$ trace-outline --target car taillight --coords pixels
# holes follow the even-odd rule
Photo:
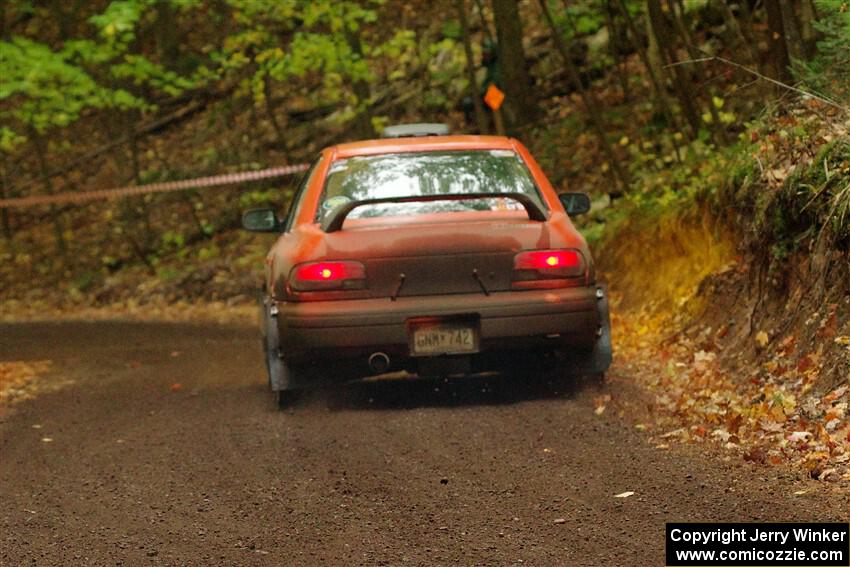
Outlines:
[[[350,290],[362,289],[366,288],[366,277],[364,265],[358,262],[346,261],[324,261],[299,264],[292,269],[289,280],[291,288],[296,291]]]
[[[565,250],[539,250],[523,252],[516,255],[514,259],[514,270],[513,279],[515,288],[535,288],[560,287],[569,284],[566,280],[584,275],[585,271],[584,259],[580,251],[571,249]]]

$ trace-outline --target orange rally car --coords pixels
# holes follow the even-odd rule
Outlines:
[[[589,197],[580,193],[557,194],[527,149],[516,140],[503,137],[442,135],[444,126],[410,125],[393,127],[392,138],[343,144],[324,149],[301,180],[287,215],[281,219],[273,209],[255,209],[243,213],[244,229],[280,234],[268,254],[261,306],[263,341],[270,386],[282,406],[300,389],[402,370],[424,376],[444,376],[510,368],[517,365],[567,376],[605,373],[612,359],[607,293],[597,282],[591,251],[568,217],[589,210]]]

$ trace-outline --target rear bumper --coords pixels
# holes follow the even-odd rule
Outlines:
[[[378,350],[397,358],[409,358],[407,322],[410,318],[440,316],[473,316],[480,320],[480,352],[513,348],[525,348],[548,345],[562,347],[591,348],[595,342],[600,323],[596,286],[547,290],[500,292],[486,296],[482,293],[434,296],[402,297],[393,302],[389,298],[296,303],[277,302],[277,318],[282,354],[291,360],[312,359],[324,355],[332,359],[355,358]]]

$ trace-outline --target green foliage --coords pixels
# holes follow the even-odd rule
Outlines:
[[[629,152],[628,164],[632,179],[632,187],[627,195],[610,206],[590,216],[581,229],[590,244],[598,245],[617,234],[621,227],[627,224],[633,227],[650,229],[667,219],[685,217],[697,218],[706,208],[716,211],[727,210],[736,190],[742,185],[747,185],[747,190],[752,191],[750,176],[756,166],[752,158],[753,144],[744,136],[736,143],[720,148],[699,139],[687,143],[682,135],[654,136],[642,142],[633,141],[626,137],[621,138],[619,145]]]
[[[213,78],[206,67],[201,67],[191,76],[182,76],[145,56],[134,51],[141,24],[148,17],[157,4],[157,0],[113,0],[102,13],[89,18],[89,22],[97,29],[100,41],[82,40],[71,42],[66,46],[66,50],[78,56],[79,63],[85,66],[106,66],[105,70],[101,69],[101,74],[105,73],[115,80],[131,84],[136,87],[146,86],[169,96],[177,96],[188,90],[201,86],[207,80]],[[170,0],[170,4],[182,10],[187,10],[200,6],[199,2]],[[160,25],[160,21],[153,24]]]
[[[589,35],[598,32],[605,24],[605,15],[600,9],[598,3],[593,0],[583,0],[576,2],[570,2],[565,11],[562,0],[548,0],[550,11],[565,40],[569,40],[577,36]]]
[[[467,82],[464,76],[463,69],[466,62],[462,44],[447,37],[439,41],[429,43],[420,47],[419,59],[425,63],[429,79],[429,88],[424,92],[422,101],[426,108],[445,109],[453,107],[456,103],[466,93]]]
[[[846,0],[815,0],[818,17],[813,26],[820,32],[821,38],[817,45],[818,53],[814,59],[808,62],[798,62],[798,73],[808,87],[850,101],[850,29],[850,11]]]
[[[125,46],[135,39],[137,26],[147,8],[153,5],[153,0],[116,0],[109,3],[105,11],[101,14],[91,17],[89,21],[99,29],[102,38],[109,47],[118,45]],[[119,51],[123,48],[114,48]]]
[[[442,29],[442,35],[447,38],[450,38],[456,40],[460,40],[462,36],[462,28],[460,22],[457,20],[452,19],[444,22]]]
[[[268,188],[270,189],[248,191],[241,194],[239,200],[239,207],[241,210],[266,206],[273,206],[278,205],[282,202],[288,202],[291,198],[292,194],[291,190],[282,191],[277,188]]]
[[[111,65],[111,73],[114,78],[130,81],[136,86],[147,85],[167,95],[178,96],[187,90],[197,87],[198,83],[190,78],[182,77],[175,72],[170,71],[142,56],[133,54],[126,54],[121,61]]]
[[[632,155],[632,172],[638,188],[629,197],[630,202],[642,211],[640,216],[651,219],[674,212],[684,212],[715,197],[716,192],[728,182],[730,172],[740,168],[743,161],[747,161],[747,145],[742,143],[720,149],[699,139],[684,145],[679,145],[678,150],[681,162],[677,160],[674,148],[666,149],[661,144],[645,142],[640,146],[636,144],[629,148]],[[672,144],[681,143],[673,138]]]
[[[116,0],[84,4],[66,31],[51,3],[11,0],[6,22],[13,22],[0,46],[0,151],[15,153],[33,132],[42,134],[51,153],[69,151],[77,133],[91,131],[91,122],[73,127],[81,117],[91,116],[116,125],[113,133],[164,105],[175,109],[175,97],[203,94],[212,102],[201,115],[186,122],[178,147],[174,137],[148,138],[139,143],[137,180],[144,183],[222,171],[262,168],[274,160],[301,160],[328,136],[350,137],[353,129],[332,127],[360,117],[368,109],[374,130],[403,118],[459,122],[458,103],[467,93],[466,60],[458,18],[450,2],[439,15],[381,0]],[[632,50],[618,0],[548,0],[556,25],[600,107],[605,135],[633,181],[625,197],[591,216],[585,227],[589,240],[611,232],[611,225],[626,216],[650,223],[665,215],[685,214],[698,208],[742,203],[752,214],[757,230],[768,236],[776,258],[792,254],[799,239],[818,234],[840,235],[850,216],[850,193],[835,179],[816,179],[816,167],[779,192],[754,190],[765,179],[752,155],[758,145],[744,139],[724,148],[725,139],[739,132],[753,112],[754,89],[724,89],[733,82],[706,64],[706,82],[693,82],[692,93],[705,128],[695,141],[673,131],[675,122],[661,113],[662,103],[680,99],[671,82],[663,80],[668,100],[654,96],[642,63]],[[611,188],[610,161],[592,134],[577,98],[563,76],[550,73],[562,65],[558,53],[538,49],[542,22],[536,6],[523,4],[522,21],[535,45],[533,71],[546,112],[535,133],[520,132],[558,188],[605,193]],[[168,205],[165,215],[152,206],[150,238],[139,238],[155,263],[160,254],[184,255],[189,243],[233,226],[236,208],[284,204],[292,194],[290,189],[252,183],[235,199],[216,200],[207,194],[162,195],[146,198],[147,205]],[[818,0],[819,55],[801,71],[804,87],[835,93],[849,91],[850,17],[845,0]],[[729,56],[728,24],[709,22],[705,0],[684,1],[684,24],[700,49]],[[138,223],[112,222],[121,243],[108,252],[116,270],[131,257],[125,237],[143,226],[139,207],[127,212]],[[624,0],[643,44],[646,40],[645,0]],[[485,35],[476,3],[468,2],[476,64]],[[764,41],[763,13],[756,7],[753,38]],[[804,138],[807,133],[790,127],[776,136]],[[33,160],[20,160],[28,177],[36,169]],[[267,127],[275,117],[276,142],[270,143]],[[679,56],[685,56],[683,41],[674,38]],[[396,29],[396,21],[410,22],[411,29]],[[196,207],[194,216],[185,214],[192,198]],[[724,95],[725,101],[712,95],[714,84]],[[483,2],[484,19],[489,21],[489,2]],[[829,158],[830,172],[842,170]],[[623,76],[612,73],[618,63]],[[178,45],[169,51],[169,38]],[[706,112],[713,103],[717,114]]]
[[[284,2],[273,0],[228,0],[239,27],[224,40],[222,48],[211,55],[225,76],[240,80],[241,93],[249,93],[257,105],[265,104],[269,82],[281,84],[297,79],[309,84],[319,82],[318,90],[313,90],[313,96],[321,103],[343,102],[363,106],[368,101],[358,101],[352,90],[353,84],[374,82],[377,78],[370,65],[376,58],[400,53],[414,41],[408,32],[395,33],[387,42],[373,44],[364,40],[363,26],[377,20],[375,9],[382,1],[361,2],[322,0],[291,0]]]
[[[19,36],[0,42],[0,70],[4,79],[0,84],[0,116],[7,125],[0,127],[0,150],[11,151],[32,132],[43,134],[55,128],[66,128],[78,120],[88,109],[145,110],[154,106],[135,90],[142,86],[174,97],[199,85],[204,79],[204,68],[193,77],[183,77],[138,53],[133,53],[139,25],[155,4],[156,0],[114,0],[101,12],[88,19],[98,33],[96,39],[70,39],[57,49],[52,49],[49,45]],[[182,9],[188,9],[194,3],[182,1],[173,3]]]
[[[67,127],[78,119],[83,112],[90,108],[128,108],[139,105],[141,101],[124,90],[106,88],[98,84],[91,75],[69,61],[65,54],[51,50],[48,46],[22,37],[15,37],[8,41],[0,41],[0,67],[3,71],[4,80],[0,82],[0,102],[5,103],[0,111],[0,118],[13,126],[3,126],[2,147],[8,149],[32,130],[41,134],[53,128]]]
[[[162,247],[166,250],[178,249],[183,247],[185,243],[185,239],[183,235],[171,230],[169,230],[162,234]]]
[[[775,259],[784,260],[803,243],[815,238],[826,238],[830,247],[847,247],[850,243],[850,141],[838,140],[824,146],[809,166],[798,168],[785,182],[780,189],[763,200],[763,211],[755,228],[770,245]]]
[[[846,250],[850,245],[850,142],[841,138],[824,144],[809,163],[794,167],[796,161],[788,157],[803,146],[815,145],[819,126],[817,122],[778,127],[774,121],[764,119],[749,124],[736,143],[718,148],[698,140],[679,147],[681,162],[658,142],[628,145],[634,182],[631,192],[623,199],[590,219],[582,229],[589,242],[596,244],[616,235],[621,227],[627,225],[649,228],[665,219],[685,217],[697,218],[706,209],[728,222],[744,221],[739,228],[756,252],[764,252],[771,270],[782,270],[792,254],[809,250],[813,242],[823,242],[828,249]]]

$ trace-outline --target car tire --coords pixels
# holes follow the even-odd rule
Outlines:
[[[299,390],[281,390],[274,392],[274,398],[276,405],[279,410],[284,410],[293,406],[300,399],[302,392]]]
[[[606,373],[602,372],[603,373],[594,373],[590,374],[585,377],[588,383],[596,387],[601,388],[605,386],[606,382]]]

